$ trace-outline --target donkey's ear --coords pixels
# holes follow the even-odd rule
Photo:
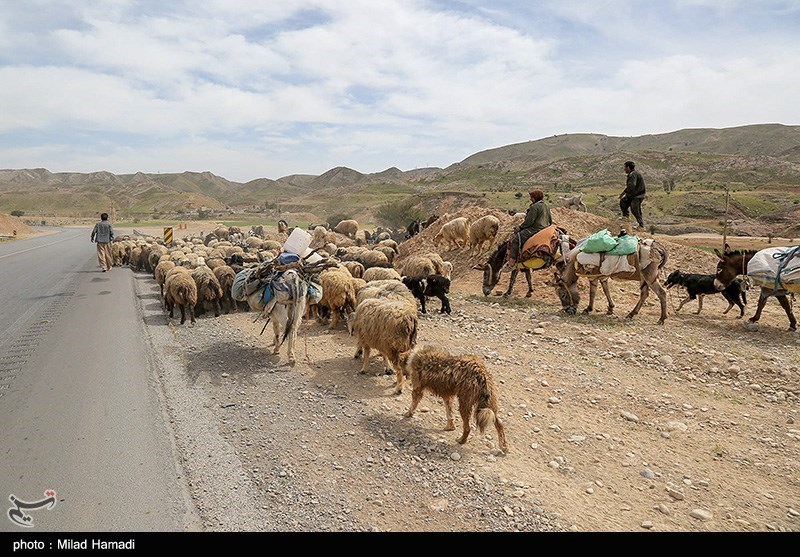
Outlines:
[[[727,243],[725,243],[724,248],[724,253],[728,254],[732,252],[732,250],[729,244]]]
[[[720,260],[724,261],[725,259],[724,255],[717,249],[715,247],[714,252]]]

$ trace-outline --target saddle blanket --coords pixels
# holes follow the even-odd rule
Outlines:
[[[530,259],[538,259],[542,260],[543,264],[533,268],[540,268],[545,263],[549,264],[557,252],[559,245],[559,229],[555,224],[543,229],[535,234],[525,242],[519,256],[518,261],[526,261]]]
[[[769,248],[759,251],[752,257],[747,266],[747,275],[756,286],[779,290],[784,290],[794,293],[800,293],[800,246],[789,246]]]

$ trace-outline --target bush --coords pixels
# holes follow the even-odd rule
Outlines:
[[[24,211],[18,210],[12,210],[10,213],[11,216],[17,217],[21,217],[24,215]]]
[[[378,208],[376,212],[376,218],[379,223],[394,228],[403,227],[416,220],[423,220],[425,217],[421,210],[416,207],[410,199],[405,201],[385,203]]]

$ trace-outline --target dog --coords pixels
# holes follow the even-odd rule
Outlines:
[[[577,210],[585,212],[587,211],[587,206],[582,202],[583,193],[575,196],[560,196],[559,199],[561,202],[563,207],[570,208],[575,207]]]
[[[695,314],[699,314],[702,310],[703,296],[721,293],[728,302],[730,306],[722,313],[726,315],[735,304],[740,308],[740,314],[737,319],[743,317],[746,303],[746,291],[742,279],[736,279],[732,282],[722,291],[717,290],[714,284],[715,275],[683,273],[679,270],[674,270],[667,278],[664,284],[665,288],[669,289],[677,285],[684,287],[687,291],[687,297],[683,299],[675,311],[679,311],[687,301],[698,299],[698,308]]]
[[[453,415],[453,397],[458,398],[460,414],[463,428],[462,435],[458,440],[459,444],[465,444],[470,432],[470,421],[474,413],[480,433],[483,433],[490,423],[494,423],[498,436],[499,447],[504,454],[509,453],[503,425],[498,416],[498,404],[496,390],[493,379],[485,365],[474,355],[453,356],[441,348],[428,344],[418,346],[401,355],[401,363],[413,386],[411,406],[404,415],[408,418],[412,417],[425,391],[442,398],[445,404],[447,422],[445,431],[455,431]]]

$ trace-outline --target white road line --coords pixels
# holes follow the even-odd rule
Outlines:
[[[63,242],[74,238],[77,236],[71,236],[54,242],[33,247],[3,255],[0,255],[0,259],[27,252],[33,250],[49,246]]]

